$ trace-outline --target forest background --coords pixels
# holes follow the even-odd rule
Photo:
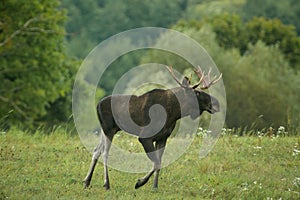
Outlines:
[[[125,1],[121,0],[110,1],[106,0],[36,0],[26,1],[4,0],[0,6],[0,76],[1,80],[0,91],[0,123],[1,129],[6,130],[13,127],[29,130],[33,130],[38,127],[49,128],[62,124],[67,124],[71,130],[74,126],[72,116],[72,90],[74,79],[82,61],[95,46],[112,35],[131,29],[141,27],[162,27],[177,30],[191,37],[201,44],[208,52],[222,73],[227,95],[227,107],[226,126],[238,130],[270,130],[269,127],[276,129],[281,126],[285,127],[289,134],[296,134],[300,132],[300,36],[300,1],[294,0],[279,1],[273,0],[265,0],[263,4],[258,0],[175,0],[171,1],[153,0],[140,1],[136,0]],[[135,66],[153,61],[168,64],[173,64],[177,70],[183,73],[189,72],[190,65],[174,55],[156,50],[148,51],[139,50],[125,55],[116,60],[105,73],[105,77],[99,84],[97,91],[98,99],[111,93],[116,82],[124,73]],[[87,81],[82,80],[82,90],[91,86]]]

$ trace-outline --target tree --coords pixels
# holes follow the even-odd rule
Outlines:
[[[249,43],[247,49],[247,53],[241,54],[239,49],[233,47],[229,48],[220,45],[217,37],[217,33],[214,33],[212,28],[206,25],[199,28],[185,26],[181,25],[174,28],[191,37],[201,44],[206,49],[217,65],[222,73],[227,97],[227,110],[226,123],[228,127],[244,128],[253,124],[254,128],[260,129],[271,126],[275,127],[284,126],[288,127],[290,131],[294,131],[299,125],[299,118],[300,108],[298,103],[300,100],[300,96],[296,95],[300,89],[299,76],[290,66],[284,55],[280,50],[278,45],[267,45],[260,40],[254,44]],[[169,63],[171,58],[172,64],[175,66],[185,65],[184,67],[188,66],[179,60],[168,56],[161,56],[161,53],[149,53],[141,60],[153,60],[160,63]],[[186,51],[190,50],[190,54],[194,53],[192,49],[187,48]],[[132,82],[136,81],[137,77],[132,80]]]
[[[261,17],[259,18],[255,17],[246,24],[246,31],[248,35],[248,42],[254,44],[259,40],[263,41],[266,45],[278,45],[281,51],[294,69],[300,69],[300,37],[298,37],[294,26],[290,25],[284,25],[280,20],[276,19],[268,19]]]
[[[0,8],[0,31],[0,75],[2,82],[0,89],[0,96],[1,106],[0,111],[1,119],[5,118],[5,124],[24,124],[28,125],[35,124],[47,115],[47,110],[51,110],[57,101],[66,97],[71,88],[71,77],[73,74],[72,68],[64,52],[64,37],[65,33],[64,28],[65,16],[65,12],[59,8],[59,1],[34,0],[29,3],[25,1],[20,1],[6,0],[1,3]],[[53,118],[62,116],[51,116]]]
[[[278,45],[280,50],[284,55],[286,59],[290,62],[290,66],[298,71],[300,68],[300,37],[298,37],[294,26],[290,25],[284,25],[280,20],[276,19],[267,19],[262,17],[258,18],[254,18],[246,23],[243,22],[240,16],[233,14],[223,14],[212,17],[205,18],[200,21],[190,20],[192,21],[181,21],[173,27],[176,28],[185,28],[196,28],[200,30],[202,26],[209,24],[213,30],[216,34],[216,38],[219,45],[227,49],[235,48],[239,49],[241,54],[247,53],[248,47],[248,43],[255,44],[259,41],[262,41],[266,44],[271,46],[274,45]]]
[[[184,14],[184,19],[189,20],[201,20],[204,18],[211,17],[227,13],[239,13],[242,8],[243,8],[244,4],[244,0],[189,0],[186,11]]]
[[[262,128],[272,126],[278,127],[282,125],[287,127],[291,127],[291,123],[287,120],[289,115],[297,116],[300,112],[300,108],[296,102],[300,100],[298,95],[293,95],[291,94],[299,89],[299,75],[295,74],[287,62],[284,58],[283,54],[279,51],[278,46],[267,46],[260,41],[253,45],[249,45],[247,53],[236,60],[236,63],[224,70],[225,83],[227,90],[228,106],[227,119],[227,124],[231,127],[241,127],[250,126],[251,124],[256,125],[256,128]],[[294,126],[299,118],[295,116],[292,120]],[[292,105],[293,111],[289,110]]]
[[[251,20],[254,17],[262,17],[272,19],[280,19],[284,24],[289,25],[294,25],[296,28],[298,35],[300,34],[300,24],[299,20],[300,14],[300,1],[296,0],[287,0],[283,1],[271,0],[264,0],[263,4],[260,0],[247,0],[242,8],[240,13],[244,20],[247,21]]]
[[[239,15],[233,14],[221,14],[223,15],[218,15],[212,18],[206,18],[203,23],[208,23],[212,25],[213,29],[213,30],[216,34],[216,38],[221,47],[223,47],[227,49],[232,48],[236,48],[240,49],[241,53],[244,53],[246,51],[248,42],[247,33],[246,29],[245,31],[245,26],[241,19]]]
[[[144,0],[142,3],[137,0],[132,0],[128,1],[120,0],[109,1],[105,0],[100,1],[88,0],[62,0],[62,6],[68,10],[69,19],[66,25],[66,29],[68,33],[67,41],[69,51],[71,55],[81,58],[85,57],[90,50],[99,43],[111,36],[124,31],[135,28],[148,26],[153,27],[157,26],[160,27],[167,27],[171,25],[181,18],[184,10],[186,9],[187,0],[175,0],[171,1],[151,0]]]

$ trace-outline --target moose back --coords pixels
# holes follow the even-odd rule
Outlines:
[[[175,80],[180,86],[175,88],[163,90],[164,89],[155,89],[139,96],[131,95],[114,95],[103,98],[97,105],[97,114],[103,130],[103,134],[101,135],[99,144],[95,148],[89,172],[84,180],[85,187],[89,187],[94,170],[100,155],[102,154],[104,163],[104,188],[109,189],[110,187],[107,162],[110,146],[116,132],[123,130],[129,133],[137,136],[139,141],[142,145],[148,157],[153,163],[153,168],[143,177],[136,182],[135,189],[145,185],[155,171],[155,175],[153,187],[158,188],[158,178],[161,167],[161,160],[167,140],[174,128],[178,119],[189,116],[194,120],[205,111],[213,114],[220,110],[219,103],[217,99],[203,91],[211,86],[221,79],[222,74],[210,81],[210,70],[206,76],[199,66],[195,73],[199,76],[199,81],[195,85],[191,85],[190,81],[186,76],[181,83],[176,77],[171,67],[168,69]],[[200,85],[200,89],[197,89]]]

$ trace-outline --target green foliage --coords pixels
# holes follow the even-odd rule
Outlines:
[[[86,56],[91,49],[100,42],[111,36],[120,32],[134,28],[146,26],[150,26],[167,27],[176,22],[182,15],[186,7],[186,0],[163,1],[159,0],[144,0],[143,3],[137,0],[124,1],[120,0],[108,1],[104,0],[99,2],[92,0],[85,1],[80,0],[76,1],[70,0],[62,0],[62,6],[68,9],[69,20],[66,27],[68,34],[67,40],[68,40],[70,54],[81,58]]]
[[[247,38],[249,43],[255,44],[259,40],[263,41],[266,45],[277,45],[286,58],[290,63],[292,68],[299,70],[300,68],[300,39],[295,31],[295,27],[291,25],[284,25],[281,21],[277,19],[270,20],[260,17],[262,18],[254,18],[246,24],[246,31],[248,34]]]
[[[100,81],[99,83],[99,87],[103,88],[106,92],[106,94],[111,94],[117,82],[122,76],[125,73],[134,67],[139,65],[140,59],[145,52],[144,50],[139,50],[131,52],[121,56],[110,64],[109,66],[102,76]],[[134,45],[133,44],[129,42],[130,43],[124,43],[121,45],[127,45],[129,49],[134,47]]]
[[[259,128],[267,127],[272,125],[278,127],[281,123],[288,127],[288,111],[290,106],[293,106],[293,113],[300,113],[300,108],[297,103],[300,100],[298,95],[292,95],[291,92],[299,90],[299,76],[294,74],[290,67],[276,47],[267,47],[262,42],[258,42],[255,46],[250,46],[247,54],[239,59],[236,64],[230,67],[229,72],[233,78],[228,78],[224,81],[227,87],[228,107],[227,117],[229,118],[227,122],[230,127],[249,126],[249,122],[255,122]],[[294,118],[294,124],[297,123],[298,118]]]
[[[77,126],[77,130],[80,127],[84,126],[85,130],[91,130],[95,128],[95,124],[96,125],[100,124],[96,115],[96,104],[105,94],[104,90],[100,88],[96,88],[96,86],[91,84],[83,79],[84,78],[79,77],[78,79],[77,77],[74,87],[76,87],[76,91],[74,88],[72,99],[73,106],[72,108],[73,112],[73,116],[76,112],[76,116],[74,116],[75,123],[80,122],[81,126]],[[87,116],[87,112],[89,117],[90,116],[94,115],[94,117],[88,118]],[[93,93],[95,93],[94,97]]]
[[[80,58],[85,57],[95,45],[112,35],[128,29],[146,26],[170,27],[180,19],[186,19],[175,24],[173,28],[187,34],[195,39],[207,49],[223,73],[228,97],[228,108],[227,125],[236,127],[247,126],[255,122],[258,127],[273,125],[275,126],[284,125],[290,130],[298,130],[300,121],[298,101],[299,97],[300,41],[295,31],[299,32],[300,1],[290,0],[284,1],[266,0],[263,4],[256,0],[212,0],[177,0],[173,1],[147,0],[142,3],[137,0],[124,1],[120,0],[113,1],[103,0],[61,0],[47,1],[43,0],[23,1],[7,0],[0,3],[0,77],[2,81],[0,88],[0,123],[7,125],[19,123],[26,127],[33,125],[52,124],[67,120],[71,113],[71,90],[75,69],[80,64],[72,61],[66,54],[64,46],[67,46],[68,55]],[[154,62],[174,65],[181,73],[191,66],[187,61],[174,54],[157,50],[149,51],[139,50],[122,56],[115,60],[104,73],[96,93],[97,100],[105,94],[111,93],[117,81],[122,75],[133,67],[145,63]],[[79,86],[88,93],[92,87],[89,82],[89,78],[94,80],[98,74],[95,66],[95,73],[89,74],[87,79],[81,79]],[[133,41],[129,41],[119,45],[131,47],[135,45]],[[116,44],[112,52],[118,52]],[[192,54],[192,49],[184,48]],[[84,109],[91,105],[85,105],[80,109]],[[178,46],[183,45],[177,40]],[[137,76],[132,82],[137,81]]]
[[[185,13],[183,18],[187,20],[200,20],[204,18],[215,16],[226,13],[239,13],[240,11],[243,7],[245,3],[245,0],[190,0],[188,3],[186,12]]]
[[[295,27],[286,24],[293,24],[298,28],[298,12],[297,3],[290,0],[283,2],[267,1],[262,6],[260,2],[244,0],[224,1],[217,0],[211,1],[198,0],[186,1],[146,1],[142,4],[138,1],[133,0],[129,3],[122,1],[77,1],[63,0],[63,7],[68,8],[69,21],[67,25],[68,35],[67,40],[70,54],[82,58],[94,45],[112,35],[127,29],[143,26],[159,26],[168,27],[179,19],[187,19],[176,24],[173,28],[193,37],[207,49],[223,73],[229,102],[227,125],[236,127],[247,126],[253,123],[260,127],[272,125],[277,126],[283,124],[290,128],[299,126],[299,109],[297,105],[298,95],[291,95],[292,91],[296,94],[298,90],[297,81],[299,76],[296,71],[300,69],[300,40],[297,36]],[[154,62],[168,64],[172,64],[181,72],[190,67],[189,63],[176,55],[163,51],[153,50],[151,51],[136,51],[120,57],[104,73],[99,86],[105,90],[106,94],[110,94],[118,79],[127,71],[139,64]],[[140,78],[136,77],[131,80],[133,83]],[[267,18],[280,18],[285,24],[279,20]],[[254,15],[267,17],[253,18]],[[132,46],[131,42],[123,45]]]
[[[253,124],[254,128],[263,129],[261,128],[272,126],[278,127],[283,125],[296,131],[299,126],[299,118],[300,108],[298,104],[300,96],[296,95],[300,90],[299,75],[293,71],[277,46],[266,46],[263,42],[259,41],[253,45],[250,43],[245,54],[241,55],[239,50],[235,49],[226,49],[221,47],[216,41],[217,33],[214,33],[208,26],[198,29],[198,28],[183,26],[180,24],[178,30],[191,37],[201,44],[205,48],[216,63],[223,75],[224,85],[225,83],[228,104],[227,111],[226,123],[228,127],[246,127]],[[180,66],[185,64],[180,61],[180,58],[163,56],[159,53],[152,53],[145,56],[142,60],[154,60],[163,63],[173,63],[181,69],[190,65]],[[185,49],[192,54],[193,49]]]
[[[213,29],[213,30],[216,34],[216,38],[221,47],[223,47],[227,49],[230,48],[237,48],[241,50],[241,52],[245,52],[248,43],[247,32],[243,23],[240,17],[241,16],[236,15],[224,14],[223,15],[219,15],[213,18],[211,18],[207,19],[206,24],[207,22],[212,25]]]
[[[230,127],[244,127],[254,125],[258,128],[268,127],[270,125],[278,127],[281,123],[296,132],[299,128],[299,117],[300,109],[297,102],[299,102],[299,95],[294,95],[299,93],[299,74],[292,69],[299,70],[300,64],[299,56],[300,48],[300,39],[297,35],[293,26],[288,26],[283,24],[277,19],[271,20],[260,18],[255,18],[244,24],[239,16],[235,15],[224,14],[199,21],[182,21],[173,27],[191,36],[195,39],[207,49],[224,75],[228,104],[226,124]],[[218,44],[216,45],[214,38],[207,39],[207,34],[204,36],[200,34],[206,27],[208,22],[211,26]]]
[[[88,189],[83,189],[82,180],[88,171],[91,156],[82,145],[78,137],[71,137],[63,130],[59,129],[48,136],[38,130],[33,136],[17,130],[0,134],[0,160],[1,165],[0,176],[0,199],[130,199],[238,199],[299,199],[299,170],[300,142],[298,137],[281,137],[277,138],[261,137],[237,137],[230,135],[221,137],[210,154],[203,159],[199,159],[199,150],[202,141],[201,137],[196,137],[187,152],[174,163],[161,170],[158,191],[151,190],[153,179],[150,179],[148,184],[138,190],[134,189],[135,181],[144,174],[131,174],[110,169],[111,191],[105,191],[102,187],[103,174],[101,161],[97,166],[92,181],[92,186]],[[137,142],[136,138],[125,140],[127,135],[121,134],[115,144],[125,149],[136,150],[130,145],[132,140],[134,147]],[[138,151],[142,148],[138,143]]]
[[[300,14],[300,2],[296,0],[287,0],[283,1],[271,0],[264,0],[263,4],[260,0],[246,0],[246,2],[243,7],[240,13],[246,21],[251,19],[256,16],[257,17],[275,18],[279,19],[285,24],[290,24],[295,26],[299,36],[300,32],[300,24],[299,20]]]
[[[216,38],[221,47],[227,48],[238,48],[242,54],[246,52],[248,43],[253,44],[260,40],[269,45],[279,45],[280,51],[284,54],[286,58],[290,63],[292,68],[296,69],[300,69],[300,39],[295,31],[295,27],[291,25],[284,25],[280,20],[276,19],[254,18],[247,22],[246,24],[242,22],[241,17],[237,15],[223,14],[215,17],[206,19],[197,26],[201,28],[201,24],[208,23],[213,27],[213,30],[216,34]],[[185,22],[180,22],[183,24]]]
[[[52,109],[61,100],[65,99],[71,87],[71,73],[73,69],[65,54],[63,53],[65,12],[59,9],[59,1],[39,1],[37,0],[29,2],[8,0],[1,3],[0,24],[0,57],[0,75],[2,82],[0,89],[0,99],[1,103],[0,116],[6,116],[5,123],[11,124],[20,123],[28,125],[36,122],[47,115],[47,111]],[[70,112],[65,113],[60,113],[67,118]],[[53,113],[55,118],[57,113]]]
[[[266,0],[262,3],[258,0],[208,0],[210,1],[202,0],[193,0],[188,2],[186,11],[184,15],[183,19],[190,21],[191,20],[201,20],[205,18],[214,18],[215,16],[227,14],[237,14],[242,18],[245,23],[251,20],[255,17],[261,17],[269,19],[278,19],[286,25],[291,25],[295,26],[299,36],[300,30],[300,25],[299,21],[300,11],[300,2],[296,0],[277,1],[275,0]]]

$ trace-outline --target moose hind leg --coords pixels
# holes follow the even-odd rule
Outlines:
[[[113,137],[113,133],[111,137],[105,136],[104,142],[105,144],[103,155],[104,169],[104,183],[103,187],[107,190],[111,189],[110,188],[110,185],[108,171],[108,160],[109,152],[111,145]]]
[[[148,138],[143,139],[139,138],[139,140],[143,146],[145,151],[146,152],[148,157],[154,164],[153,168],[142,178],[138,179],[137,184],[136,182],[135,189],[136,189],[142,186],[147,183],[149,179],[156,170],[157,172],[157,169],[160,169],[160,165],[157,153],[156,154],[154,146],[152,140],[153,139],[146,139]]]
[[[154,181],[153,186],[154,189],[157,189],[158,187],[158,180],[159,174],[161,167],[161,163],[162,155],[163,155],[166,143],[166,138],[165,140],[157,141],[155,145],[156,153],[158,154],[159,166],[156,170],[155,173]]]
[[[89,187],[92,177],[94,170],[96,166],[98,160],[100,156],[103,151],[103,145],[104,147],[103,139],[103,135],[101,135],[100,141],[99,143],[94,150],[94,153],[93,154],[91,163],[90,168],[87,175],[84,180],[83,183],[84,181],[84,186],[85,188]]]

